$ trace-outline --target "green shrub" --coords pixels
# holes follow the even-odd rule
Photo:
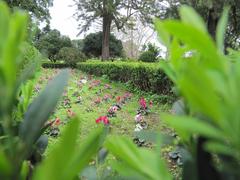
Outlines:
[[[160,94],[171,94],[171,86],[172,84],[165,74],[161,69],[157,67],[157,64],[139,63],[117,62],[103,62],[96,61],[92,62],[88,62],[77,64],[77,68],[88,73],[93,74],[98,76],[107,75],[109,78],[111,80],[123,82],[129,82],[134,86],[140,89],[141,90],[155,93]]]
[[[145,51],[141,53],[139,57],[139,60],[145,62],[154,62],[158,61],[159,49],[152,44],[149,43],[146,47],[145,45],[143,49]]]
[[[64,47],[62,48],[61,48],[57,56],[59,60],[64,60],[64,61],[66,64],[75,65],[76,63],[85,61],[86,58],[84,54],[77,49],[76,48],[68,47]]]

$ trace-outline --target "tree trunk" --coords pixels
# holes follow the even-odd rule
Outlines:
[[[111,14],[107,14],[103,16],[103,29],[102,50],[102,60],[108,60],[110,56],[110,49],[109,44],[110,36],[110,32],[112,20],[112,18]]]

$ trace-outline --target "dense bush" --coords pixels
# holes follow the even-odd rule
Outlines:
[[[82,52],[75,48],[69,47],[63,47],[59,52],[57,56],[58,60],[64,60],[65,63],[68,64],[74,65],[75,64],[82,61],[85,61],[86,57],[85,56]]]
[[[159,94],[170,94],[171,92],[171,87],[172,83],[171,82],[159,67],[158,68],[155,64],[137,63],[115,62],[88,62],[84,63],[81,63],[77,66],[79,69],[88,73],[100,76],[103,75],[107,75],[111,81],[112,80],[123,82],[129,82],[133,85],[141,90],[153,92]]]
[[[57,55],[61,48],[66,47],[72,47],[72,44],[70,38],[66,36],[62,36],[58,30],[49,30],[40,36],[39,40],[37,41],[35,45],[40,52],[47,56],[50,60],[55,62],[57,59]]]
[[[100,57],[102,53],[102,32],[97,32],[99,33],[92,33],[86,36],[83,42],[83,47],[82,51],[89,57]],[[123,54],[123,46],[121,40],[116,39],[116,37],[115,36],[111,34],[110,37],[110,44],[109,42],[110,48],[110,56],[113,57],[121,57]]]
[[[140,55],[139,58],[140,61],[147,62],[156,62],[158,60],[159,50],[159,49],[152,44],[149,43],[147,46],[144,46],[143,51]]]

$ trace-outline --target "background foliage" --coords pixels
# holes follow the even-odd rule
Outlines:
[[[102,53],[102,32],[97,32],[99,33],[92,33],[86,36],[84,40],[83,41],[83,46],[82,51],[89,57],[100,57]],[[110,57],[119,57],[123,56],[123,49],[122,42],[115,37],[115,36],[111,34],[110,37]]]

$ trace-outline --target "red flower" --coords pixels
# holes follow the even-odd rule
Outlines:
[[[121,97],[119,96],[118,97],[117,95],[116,100],[118,103],[121,101]]]
[[[153,105],[153,101],[150,101],[149,104],[150,107],[154,106]]]
[[[145,109],[147,108],[146,100],[142,97],[141,99],[140,97],[139,103],[142,108]]]
[[[102,122],[106,125],[110,124],[109,123],[109,118],[108,120],[107,116],[100,116],[100,117],[96,119],[96,123],[98,123]]]
[[[56,118],[54,122],[55,127],[56,126],[58,126],[62,123],[61,122],[60,118]]]

